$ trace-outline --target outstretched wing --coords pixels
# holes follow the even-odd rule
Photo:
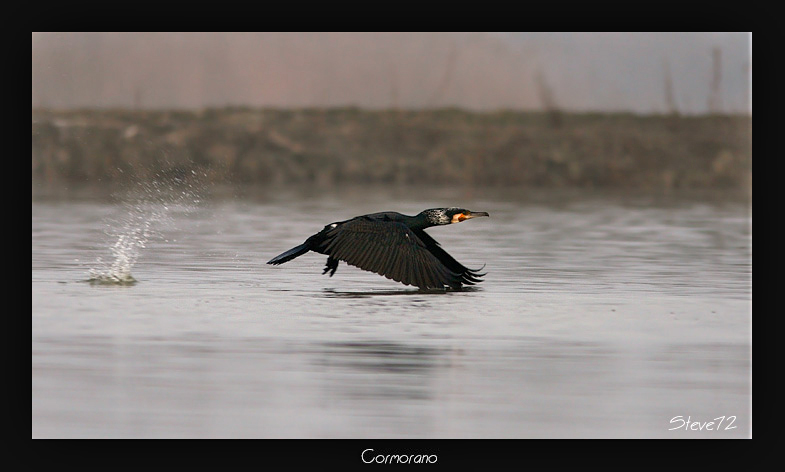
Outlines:
[[[434,256],[451,271],[460,275],[462,283],[468,285],[473,285],[482,281],[482,277],[487,274],[479,272],[483,269],[476,270],[467,268],[456,260],[441,247],[439,243],[424,231],[420,230],[415,232]]]
[[[321,243],[320,252],[359,268],[373,272],[399,282],[424,288],[443,288],[447,286],[458,289],[463,281],[462,275],[453,271],[432,254],[420,238],[404,224],[392,221],[381,221],[366,217],[358,217],[327,230]]]

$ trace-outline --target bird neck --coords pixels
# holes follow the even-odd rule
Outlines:
[[[413,229],[423,229],[449,223],[449,219],[442,211],[441,213],[435,210],[425,210],[417,215],[409,218],[408,226]]]
[[[407,217],[406,225],[413,230],[421,230],[433,226],[433,224],[429,222],[426,216],[421,213],[417,215]]]

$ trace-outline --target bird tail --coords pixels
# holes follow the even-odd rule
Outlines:
[[[268,264],[277,265],[282,264],[302,255],[306,253],[310,250],[310,245],[306,242],[287,251],[275,257],[266,263]]]

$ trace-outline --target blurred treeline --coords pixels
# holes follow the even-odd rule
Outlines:
[[[369,183],[495,186],[645,188],[751,188],[751,117],[747,115],[639,115],[622,113],[504,112],[477,113],[455,109],[420,111],[398,110],[370,111],[353,108],[303,109],[292,110],[274,109],[227,108],[198,111],[138,111],[122,110],[32,111],[32,169],[34,182],[52,183],[105,182],[150,178],[161,173],[199,170],[216,180],[265,184],[301,184],[328,185]]]

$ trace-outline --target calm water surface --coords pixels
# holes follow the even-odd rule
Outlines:
[[[751,212],[748,202],[723,195],[634,196],[619,194],[476,190],[470,193],[371,188],[325,192],[234,189],[230,193],[166,186],[111,191],[32,192],[32,437],[477,438],[604,437],[721,438],[751,437]],[[491,213],[491,217],[428,230],[450,254],[469,267],[485,267],[488,276],[477,288],[461,292],[425,293],[341,263],[334,278],[320,275],[327,257],[312,253],[275,268],[264,263],[330,223],[370,212],[389,210],[410,214],[437,206],[458,206]],[[720,429],[689,431],[677,417],[703,423],[726,417]],[[116,276],[133,284],[89,283],[90,277],[106,281]]]

